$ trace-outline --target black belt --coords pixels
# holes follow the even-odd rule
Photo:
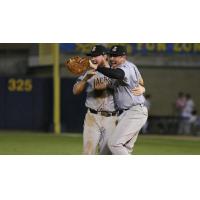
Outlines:
[[[130,110],[128,109],[123,109],[118,111],[118,115],[120,115],[125,111]]]
[[[89,108],[88,108],[91,113],[95,114],[99,114],[106,117],[115,116],[118,114],[118,111],[111,112],[105,111],[97,111],[93,109]]]
[[[118,114],[120,115],[125,111],[129,110],[131,107],[127,109],[124,109],[118,110]],[[132,107],[140,105],[141,107],[145,105],[143,104],[140,104],[136,105],[132,106]]]

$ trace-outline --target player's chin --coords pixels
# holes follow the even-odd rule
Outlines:
[[[111,67],[113,68],[117,67],[117,63],[111,63]]]

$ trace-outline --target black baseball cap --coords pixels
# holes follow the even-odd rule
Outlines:
[[[97,57],[95,56],[106,55],[108,53],[106,48],[102,45],[95,45],[91,50],[91,52],[86,54],[88,56]]]
[[[116,45],[112,46],[109,52],[109,55],[112,56],[122,56],[127,55],[127,50],[125,46],[119,45]]]

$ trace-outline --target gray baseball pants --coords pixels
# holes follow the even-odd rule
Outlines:
[[[96,114],[90,113],[89,109],[86,115],[84,123],[83,140],[83,153],[87,155],[91,155],[89,154],[95,155],[98,147],[99,147],[99,154],[104,155],[111,154],[110,150],[108,147],[108,139],[115,129],[116,125],[117,116],[113,116],[107,117]]]
[[[130,108],[129,110],[125,111],[119,116],[118,123],[114,131],[110,136],[109,140],[108,141],[108,146],[113,154],[116,155],[128,155],[132,153],[135,141],[136,141],[140,130],[143,126],[147,120],[148,114],[147,108],[145,106],[141,105],[137,105]]]

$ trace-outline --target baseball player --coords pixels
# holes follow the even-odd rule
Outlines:
[[[112,80],[114,91],[114,100],[117,107],[120,111],[120,115],[118,119],[118,123],[114,131],[110,136],[108,141],[108,145],[112,153],[116,155],[126,155],[131,154],[136,140],[140,130],[147,120],[148,114],[147,108],[144,105],[145,98],[142,94],[137,96],[131,93],[131,88],[136,88],[139,84],[143,84],[143,80],[140,73],[135,65],[127,60],[126,55],[127,57],[127,51],[125,47],[120,45],[115,45],[110,50],[110,60],[112,68],[107,68],[98,66],[90,62],[91,68],[95,69],[103,74],[108,77],[112,78]]]
[[[113,94],[113,89],[106,88],[112,80],[105,76],[101,73],[93,70],[89,70],[83,75],[78,78],[77,83],[74,85],[73,92],[76,96],[81,93],[86,89],[87,95],[85,105],[88,109],[85,118],[84,122],[83,139],[83,154],[96,154],[97,148],[99,146],[99,154],[112,154],[108,147],[108,139],[112,133],[116,126],[117,116],[118,112],[114,103]],[[87,56],[91,56],[91,62],[96,65],[104,65],[105,67],[109,67],[107,61],[107,52],[105,47],[101,45],[95,45]],[[144,92],[144,87],[135,88],[134,92],[137,94],[140,94]]]

